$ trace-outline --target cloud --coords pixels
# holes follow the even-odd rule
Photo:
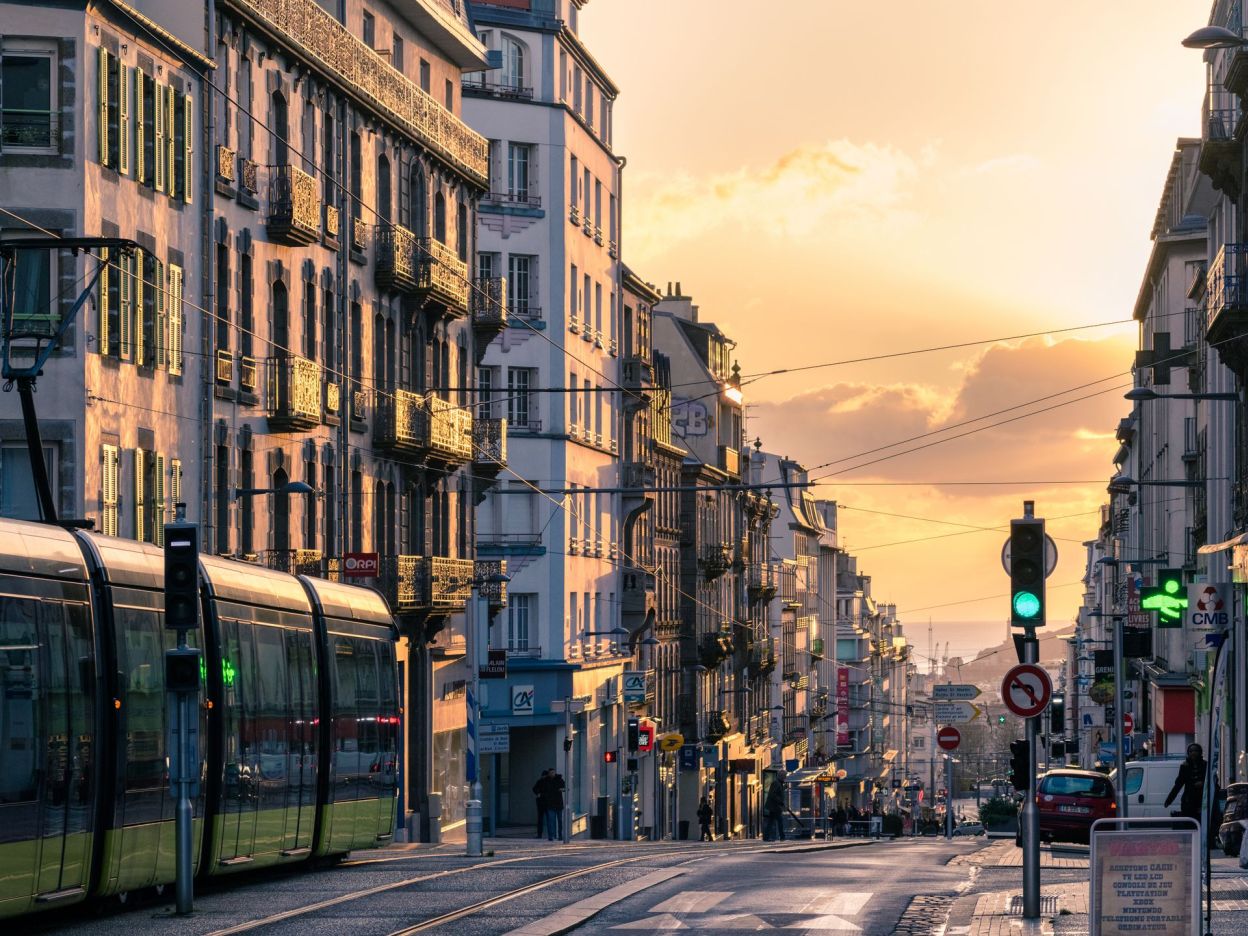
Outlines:
[[[638,241],[637,251],[644,257],[654,256],[680,242],[736,230],[749,237],[761,235],[780,241],[831,229],[879,228],[882,223],[904,223],[912,217],[912,191],[923,167],[935,157],[927,152],[916,159],[894,147],[838,141],[801,146],[784,154],[767,167],[744,167],[715,175],[701,176],[685,173],[660,179],[640,174],[629,214],[642,222],[633,229]]]
[[[993,174],[1006,174],[1013,175],[1036,171],[1042,167],[1041,159],[1029,154],[1010,154],[989,159],[968,168],[964,171],[963,175],[978,176]]]

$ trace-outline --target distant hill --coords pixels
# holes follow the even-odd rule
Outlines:
[[[980,684],[999,683],[1011,667],[1017,664],[1018,659],[1013,640],[1009,639],[980,652],[974,659],[967,661],[951,656],[944,669],[944,681],[950,680]],[[1074,625],[1058,629],[1045,629],[1039,633],[1039,661],[1054,677],[1068,659],[1068,645],[1065,639],[1074,636]]]

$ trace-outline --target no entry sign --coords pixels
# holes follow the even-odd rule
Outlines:
[[[946,726],[939,729],[937,736],[937,743],[941,749],[948,751],[956,750],[960,744],[961,736],[957,728],[950,726]]]

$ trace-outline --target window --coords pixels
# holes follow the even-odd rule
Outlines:
[[[229,250],[227,244],[218,244],[216,250],[216,342],[219,350],[228,350],[230,346],[230,336],[229,285],[230,280],[229,259]]]
[[[100,493],[101,513],[100,532],[105,535],[118,536],[119,488],[119,450],[116,445],[104,444],[101,451],[101,476]]]
[[[533,148],[531,144],[521,143],[510,143],[508,147],[508,193],[512,200],[526,200],[530,190],[530,160]]]
[[[305,507],[304,520],[304,547],[308,549],[317,549],[318,531],[317,499],[314,495],[303,498]],[[305,464],[305,482],[315,490],[317,486],[317,466],[315,460],[307,460]]]
[[[422,57],[419,62],[419,82],[421,89],[427,93],[431,91],[431,70],[430,63]]]
[[[572,155],[570,159],[569,198],[569,203],[574,209],[578,204],[578,184],[580,175],[579,168],[579,162],[576,156]]]
[[[218,444],[215,449],[216,542],[215,547],[217,554],[229,554],[231,547],[230,522],[230,508],[232,499],[229,487],[230,463],[230,447]]]
[[[165,349],[168,372],[172,375],[181,375],[183,371],[183,270],[179,265],[169,264],[168,270],[167,327],[168,340]]]
[[[317,289],[314,282],[310,281],[305,283],[304,318],[303,329],[304,347],[303,352],[305,357],[311,360],[317,360],[317,318],[316,301]]]
[[[525,86],[526,62],[526,54],[524,45],[508,36],[504,41],[503,58],[503,84],[512,88],[521,88]]]
[[[135,539],[163,546],[163,530],[165,507],[165,455],[141,449],[135,449],[133,458],[134,476],[134,525]]]
[[[339,378],[336,372],[338,367],[337,358],[337,342],[335,314],[336,300],[332,286],[326,286],[323,291],[322,304],[322,329],[323,361],[329,378],[332,382],[339,383]]]
[[[383,222],[389,222],[391,218],[391,170],[389,158],[384,153],[377,156],[377,211]]]
[[[323,199],[332,205],[337,202],[336,173],[336,135],[334,119],[331,110],[327,109],[322,113],[323,132],[322,137],[322,157]]]
[[[245,496],[238,499],[239,507],[239,547],[242,554],[246,556],[254,553],[254,496]],[[239,452],[239,469],[238,486],[243,489],[255,488],[254,471],[254,453],[246,448]]]
[[[567,394],[568,400],[568,421],[570,426],[576,425],[578,420],[577,393],[571,392]],[[578,385],[578,380],[575,371],[569,371],[568,388],[574,391]]]
[[[375,17],[369,11],[364,11],[362,15],[363,19],[362,26],[362,36],[364,43],[371,48],[375,48],[376,42],[376,30]]]
[[[494,409],[493,405],[498,368],[483,366],[477,369],[477,380],[479,407],[479,418],[493,418]]]
[[[539,428],[534,424],[532,410],[532,397],[531,390],[533,371],[527,368],[508,368],[508,419],[510,428]]]
[[[507,649],[513,651],[527,651],[530,646],[530,616],[536,603],[536,594],[513,593],[508,596],[508,644]]]
[[[55,47],[5,38],[0,51],[0,146],[7,152],[55,152],[59,144],[59,116],[56,89],[53,78],[57,73]]]
[[[447,79],[444,86],[445,102],[445,106],[448,111],[454,111],[454,84],[452,80]]]
[[[37,249],[16,251],[15,276],[6,285],[13,290],[12,296],[15,321],[21,320],[33,326],[42,323],[42,327],[50,330],[59,323],[59,314],[55,313],[52,286],[54,251]],[[18,229],[10,229],[0,233],[0,239],[22,238],[26,233]]]
[[[0,450],[0,516],[7,518],[37,521],[41,519],[39,512],[39,501],[36,493],[28,446],[24,443],[6,443]],[[57,486],[56,461],[56,448],[46,444],[43,448],[43,456],[49,479],[55,491]]]
[[[350,135],[350,174],[351,214],[353,219],[358,223],[361,216],[362,186],[362,158],[361,139],[357,131],[352,131]]]
[[[251,356],[253,352],[253,333],[254,329],[252,259],[250,254],[240,253],[239,260],[240,330],[240,350],[244,356]]]
[[[575,325],[578,315],[578,298],[579,276],[577,264],[571,264],[570,269],[570,279],[569,284],[570,294],[569,298],[570,302],[570,313],[571,323]]]
[[[401,73],[404,69],[404,40],[397,33],[392,36],[391,65]]]
[[[529,313],[532,281],[531,280],[536,264],[536,257],[512,254],[508,258],[508,303],[510,311],[515,314],[527,317]]]
[[[477,256],[477,274],[479,279],[486,280],[494,278],[500,275],[500,254],[493,252],[479,252]]]
[[[447,236],[446,217],[446,200],[444,194],[440,191],[435,195],[434,206],[434,235],[437,240],[445,245]]]

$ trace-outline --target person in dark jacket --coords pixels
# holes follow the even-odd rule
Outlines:
[[[1203,792],[1207,769],[1207,765],[1203,758],[1203,751],[1200,745],[1193,743],[1188,746],[1186,759],[1181,765],[1174,785],[1166,799],[1164,805],[1168,808],[1181,791],[1180,808],[1180,815],[1201,822]]]
[[[700,841],[714,841],[713,835],[711,831],[711,825],[714,815],[713,809],[710,804],[707,797],[703,796],[697,810],[697,816],[701,830]]]
[[[544,770],[532,788],[536,801],[537,822],[536,837],[540,839],[545,834],[546,826],[545,805],[545,787],[548,782],[551,770]]]
[[[548,772],[548,779],[545,789],[546,795],[544,800],[546,812],[547,836],[549,841],[562,840],[563,832],[564,792],[566,785],[563,777],[552,768]]]
[[[783,818],[785,806],[783,784],[781,780],[775,779],[768,791],[764,802],[763,813],[765,821],[764,830],[764,838],[769,841],[776,840],[784,840]]]

